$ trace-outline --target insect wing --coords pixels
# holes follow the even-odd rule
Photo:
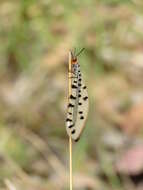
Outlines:
[[[76,141],[79,139],[82,132],[85,126],[85,122],[88,114],[88,103],[89,105],[88,97],[87,88],[84,84],[82,80],[82,76],[80,71],[80,67],[79,64],[75,64],[77,65],[72,65],[71,90],[71,94],[69,94],[69,100],[67,116],[66,123],[66,127],[68,135],[70,136]]]
[[[87,120],[88,111],[89,103],[87,89],[85,85],[83,83],[80,89],[80,93],[77,95],[79,96],[78,103],[77,117],[76,120],[74,127],[75,129],[75,133],[71,134],[72,138],[76,141],[78,141],[83,130],[85,126],[86,118]]]

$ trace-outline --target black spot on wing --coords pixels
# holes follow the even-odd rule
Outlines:
[[[67,127],[70,128],[74,127],[74,124],[73,124],[69,126]]]
[[[82,120],[85,118],[82,116],[79,118]]]
[[[83,85],[83,89],[86,89],[88,87],[84,86]]]
[[[73,84],[72,83],[72,87],[71,85],[72,89],[77,89],[77,86]]]
[[[79,111],[79,114],[82,114],[83,112],[84,111]]]
[[[72,122],[72,119],[67,118],[66,121],[67,123],[68,121]]]
[[[71,132],[73,135],[75,133],[75,129],[74,128]]]
[[[70,97],[70,99],[76,99],[76,97],[71,94]]]
[[[82,99],[85,101],[89,98],[86,96]]]
[[[81,95],[81,94],[79,94],[78,96],[80,99]]]
[[[80,138],[78,137],[79,138],[75,139],[75,142],[78,142]]]
[[[72,113],[70,112],[67,113],[70,115],[72,115]]]
[[[68,107],[74,107],[74,105],[70,103],[69,102]]]
[[[78,105],[82,105],[81,101],[80,103],[79,101]]]

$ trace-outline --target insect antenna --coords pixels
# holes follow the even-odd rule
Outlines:
[[[78,57],[85,49],[86,48],[82,48],[75,56],[76,57]]]

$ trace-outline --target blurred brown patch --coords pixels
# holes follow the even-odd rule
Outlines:
[[[124,114],[123,119],[120,126],[121,126],[122,130],[127,133],[130,134],[135,135],[140,132],[142,131],[143,127],[143,103],[139,103],[141,104],[137,104],[131,107],[131,108],[128,112]]]

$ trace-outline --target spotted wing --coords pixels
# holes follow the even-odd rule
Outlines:
[[[66,127],[68,135],[70,136],[76,141],[79,139],[82,132],[84,128],[88,112],[88,103],[89,105],[88,99],[87,88],[84,84],[82,78],[82,76],[80,70],[80,66],[81,65],[77,64],[73,70],[74,71],[72,75],[71,84],[71,93],[69,96],[68,112],[67,113]]]

